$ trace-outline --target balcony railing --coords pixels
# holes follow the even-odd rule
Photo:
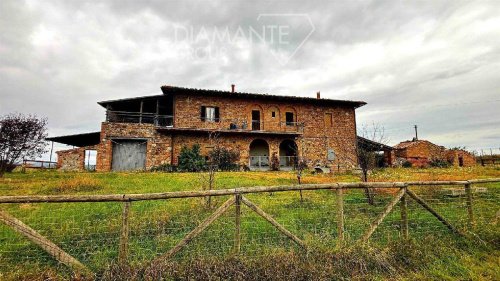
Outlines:
[[[106,121],[116,123],[129,123],[150,124],[154,124],[155,126],[168,127],[173,127],[173,116],[169,115],[161,115],[153,113],[128,112],[122,111],[112,111],[108,110],[106,113]]]
[[[270,164],[270,161],[269,156],[250,156],[249,163],[250,168],[268,169]]]
[[[175,122],[175,127],[174,124],[174,116],[170,115],[163,115],[152,113],[129,112],[108,110],[106,113],[106,121],[116,123],[128,123],[153,124],[156,126],[170,128],[168,127],[197,129],[246,131],[279,132],[302,133],[304,125],[298,122],[278,122],[280,121],[267,122],[254,120],[249,122],[244,118],[223,118],[205,119],[198,116],[187,117],[178,118]]]
[[[281,156],[279,157],[280,163],[280,167],[296,167],[298,162],[298,157],[296,156]]]

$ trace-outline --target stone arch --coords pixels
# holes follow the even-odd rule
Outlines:
[[[269,166],[269,155],[270,151],[268,142],[263,139],[255,139],[250,143],[249,148],[249,164],[250,168],[254,167],[261,168],[268,168]]]
[[[285,167],[294,167],[296,164],[298,160],[298,147],[295,141],[291,139],[285,139],[280,143],[279,148],[279,152],[280,166]]]
[[[249,128],[253,130],[263,130],[264,128],[264,112],[263,107],[257,104],[253,104],[247,107],[247,121],[249,125]],[[258,116],[255,116],[255,111],[259,111],[259,112]],[[258,119],[255,118],[258,117]]]
[[[292,123],[298,122],[298,118],[296,109],[293,107],[290,106],[286,107],[284,111],[283,116],[282,122],[283,122],[286,124],[290,122],[294,122]],[[288,114],[291,113],[293,114],[293,116],[292,120],[288,120]]]

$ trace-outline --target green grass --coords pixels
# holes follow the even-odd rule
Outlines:
[[[286,261],[290,259],[290,265],[303,270],[319,270],[303,267],[315,259],[322,263],[323,271],[332,273],[324,279],[369,276],[376,278],[420,279],[500,279],[498,270],[500,231],[498,223],[500,184],[488,184],[488,193],[475,195],[475,207],[477,225],[474,231],[486,242],[486,246],[452,234],[430,214],[409,200],[409,216],[411,243],[402,245],[399,235],[400,220],[398,207],[388,216],[374,234],[369,249],[355,245],[370,223],[391,199],[392,194],[377,190],[375,206],[368,206],[362,190],[350,190],[345,193],[345,223],[347,242],[344,246],[337,244],[336,200],[335,193],[330,191],[303,191],[303,202],[298,192],[284,192],[253,194],[246,196],[314,249],[307,256],[273,227],[246,207],[242,207],[242,254],[236,263],[244,271],[266,279],[264,263],[260,262],[271,255],[277,261],[282,260],[280,266],[287,267]],[[41,203],[37,204],[5,204],[0,207],[40,232],[102,276],[109,277],[117,273],[109,266],[116,263],[122,203]],[[52,194],[79,194],[144,193],[202,189],[203,182],[199,174],[187,173],[64,173],[52,171],[7,174],[0,182],[0,195]],[[153,258],[166,252],[229,197],[213,197],[209,208],[203,198],[199,198],[133,202],[131,210],[130,257],[132,268],[121,272],[146,277],[160,273],[144,270]],[[210,273],[213,266],[221,268],[235,263],[232,253],[234,234],[234,211],[233,207],[178,254],[172,262],[160,268],[162,274],[181,279],[187,278],[196,270]],[[68,278],[69,271],[31,243],[0,223],[0,279]],[[384,169],[373,174],[371,179],[388,181],[411,180],[467,179],[500,176],[500,169],[475,167],[466,169]],[[230,172],[216,174],[216,189],[248,186],[293,184],[297,181],[292,172]],[[448,197],[441,187],[412,188],[455,225],[465,229],[467,225],[464,197]],[[303,181],[307,183],[320,183],[340,181],[358,181],[358,176],[348,174],[331,176],[306,174]],[[346,264],[355,263],[351,269],[324,260],[319,253],[340,260]],[[224,276],[214,275],[223,279],[230,278],[234,268],[228,267]],[[375,251],[376,256],[368,258],[370,251]],[[275,275],[278,280],[283,270]]]

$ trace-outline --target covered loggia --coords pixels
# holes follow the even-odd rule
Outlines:
[[[250,159],[249,160],[249,165],[250,169],[254,170],[265,169],[269,169],[269,144],[265,140],[261,139],[255,139],[250,143],[249,150]]]
[[[280,165],[281,167],[285,167],[294,168],[297,163],[297,157],[298,149],[297,145],[294,140],[288,139],[281,141],[279,148]]]

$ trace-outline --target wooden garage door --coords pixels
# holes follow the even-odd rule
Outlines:
[[[122,140],[118,141],[113,141],[112,169],[114,171],[124,171],[143,170],[145,169],[146,153],[146,141],[142,140]]]

